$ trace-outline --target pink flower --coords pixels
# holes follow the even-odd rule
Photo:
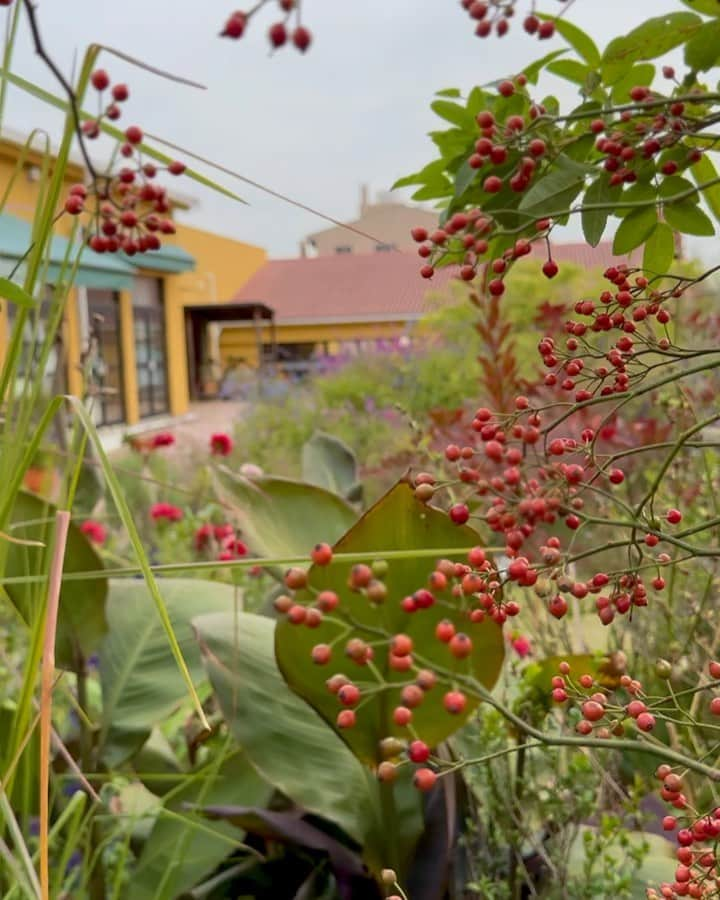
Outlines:
[[[171,522],[175,522],[180,521],[183,517],[183,511],[179,508],[169,503],[162,502],[151,505],[150,514],[153,520],[157,521],[161,519],[166,519]]]
[[[233,439],[226,433],[219,432],[211,435],[210,442],[210,450],[213,455],[227,456],[232,452],[233,446]]]
[[[152,437],[151,442],[152,448],[171,446],[175,443],[175,436],[169,432],[160,432]]]
[[[531,644],[529,638],[522,636],[518,636],[512,640],[511,644],[516,653],[522,658],[524,658],[532,653]]]
[[[105,543],[107,536],[106,528],[100,523],[94,520],[86,520],[80,527],[81,532],[88,537],[91,542],[101,545]]]
[[[200,526],[196,531],[194,537],[194,545],[196,550],[200,551],[206,548],[213,537],[213,527],[210,523]]]

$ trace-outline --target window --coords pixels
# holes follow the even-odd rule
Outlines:
[[[53,298],[53,288],[48,285],[45,289],[43,301],[27,316],[24,328],[22,349],[18,366],[18,382],[16,386],[18,392],[22,392],[25,377],[35,375],[43,353],[43,346],[48,335],[48,326],[50,319],[55,320],[58,310],[57,304],[64,305],[66,297]],[[48,353],[43,374],[43,385],[44,393],[49,396],[67,392],[67,382],[61,322]],[[17,311],[14,304],[7,303],[9,327],[13,327]]]
[[[90,335],[92,336],[89,380],[95,391],[92,395],[92,410],[96,424],[101,425],[119,424],[125,419],[119,306],[117,293],[110,290],[87,288],[87,305]]]
[[[397,249],[396,243],[378,243],[375,248],[376,252],[389,252],[393,251]]]
[[[339,245],[335,247],[335,254],[348,254],[352,253],[352,247],[349,245]]]
[[[133,311],[139,407],[140,418],[166,413],[168,409],[168,401],[164,312],[161,281],[148,277],[137,277],[134,282],[133,295]]]

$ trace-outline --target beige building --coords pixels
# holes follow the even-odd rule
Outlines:
[[[395,200],[393,195],[381,194],[375,203],[370,202],[367,186],[362,186],[360,198],[360,212],[358,218],[342,227],[334,226],[307,236],[300,246],[301,256],[328,256],[340,254],[367,254],[397,250],[404,251],[415,251],[416,245],[410,234],[412,227],[422,226],[430,230],[437,227],[438,214],[416,206],[409,206]]]

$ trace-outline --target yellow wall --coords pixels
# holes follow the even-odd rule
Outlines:
[[[189,403],[187,356],[183,307],[188,306],[227,302],[267,260],[266,251],[261,248],[179,223],[177,235],[172,240],[196,258],[197,265],[194,271],[177,275],[165,275],[164,282],[168,363],[170,412],[176,416],[187,411]]]
[[[350,341],[376,340],[397,338],[406,332],[407,323],[401,321],[373,323],[347,323],[327,325],[277,325],[275,331],[276,343],[281,344],[308,343],[337,343]],[[258,363],[256,333],[252,327],[242,326],[224,327],[220,339],[220,347],[222,362],[225,366],[231,358],[242,359],[254,366]],[[263,342],[269,344],[272,338],[270,328],[265,326],[261,333]]]

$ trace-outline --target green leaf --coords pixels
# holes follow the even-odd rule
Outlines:
[[[339,496],[321,487],[278,477],[263,476],[249,480],[238,475],[221,466],[217,471],[215,480],[220,498],[231,507],[252,549],[263,557],[295,557],[308,555],[315,544],[323,542],[333,543],[351,526],[357,516],[352,506]]]
[[[464,714],[452,715],[444,710],[441,698],[450,685],[453,672],[471,673],[488,687],[494,686],[505,654],[502,633],[491,620],[473,625],[451,599],[412,615],[402,609],[401,600],[426,584],[435,560],[413,558],[411,552],[406,558],[390,560],[386,577],[387,600],[373,606],[363,594],[348,590],[348,564],[333,563],[325,567],[312,566],[309,579],[312,591],[330,589],[341,597],[340,616],[327,617],[317,629],[300,629],[285,620],[279,623],[276,632],[276,653],[280,667],[289,685],[317,709],[325,719],[334,724],[340,707],[336,697],[327,690],[325,682],[331,673],[341,671],[358,681],[360,689],[374,688],[377,692],[367,695],[358,711],[358,725],[342,733],[346,741],[363,760],[375,764],[379,757],[379,741],[390,735],[407,736],[407,729],[394,724],[391,713],[400,702],[400,686],[408,683],[408,674],[388,668],[388,642],[381,635],[409,634],[423,665],[448,673],[413,712],[413,728],[431,746],[438,744],[460,727],[476,704],[469,701]],[[409,483],[400,482],[375,504],[335,546],[335,551],[365,554],[370,565],[382,551],[442,548],[469,548],[480,541],[473,529],[453,525],[445,512],[418,502]],[[320,667],[311,662],[311,649],[318,643],[331,644],[344,633],[343,616],[352,616],[355,634],[375,643],[374,670],[359,667],[342,656],[343,642],[336,645],[335,654],[342,659]],[[468,630],[473,643],[473,654],[465,660],[455,660],[445,644],[435,638],[436,623],[445,617],[453,620],[458,631]],[[375,680],[374,672],[382,677],[382,685]],[[302,593],[301,597],[311,601],[312,597]]]
[[[411,186],[418,184],[426,185],[434,183],[439,181],[442,184],[445,177],[446,163],[444,159],[439,159],[431,162],[418,172],[398,179],[392,186],[392,190],[402,187]]]
[[[559,60],[547,66],[548,71],[565,79],[581,86],[585,85],[589,74],[592,70],[586,65],[576,60]]]
[[[583,209],[581,214],[583,233],[587,242],[594,247],[598,245],[601,240],[612,208],[602,209]],[[621,186],[611,186],[606,173],[601,173],[597,179],[591,183],[584,195],[583,202],[583,208],[587,204],[610,204],[619,198],[622,190]]]
[[[445,100],[436,100],[431,103],[431,108],[438,116],[463,129],[470,130],[474,128],[476,123],[473,117],[464,106]]]
[[[245,613],[199,616],[194,622],[208,675],[228,726],[259,775],[300,806],[335,823],[362,846],[378,823],[379,811],[369,790],[370,776],[345,744],[308,704],[288,688],[277,666],[273,649],[275,624],[269,619]]]
[[[5,277],[0,277],[0,298],[4,299],[16,306],[29,309],[34,308],[36,304],[32,296],[21,287]]]
[[[443,89],[436,92],[436,96],[440,97],[451,98],[461,98],[461,93],[460,89],[456,88],[446,88],[448,89]]]
[[[687,194],[687,192],[692,192],[680,202],[686,202],[696,204],[700,201],[700,196],[695,187],[688,179],[675,175],[665,177],[659,188],[658,195],[664,201],[670,200],[678,194]]]
[[[590,67],[596,68],[600,63],[601,56],[597,46],[588,34],[581,29],[564,18],[559,18],[544,14],[538,14],[538,18],[553,22],[556,30],[580,57],[586,61]]]
[[[486,108],[488,101],[487,96],[479,86],[474,86],[469,94],[466,106],[468,112],[475,118],[479,112]]]
[[[718,178],[718,174],[715,166],[707,154],[703,154],[699,160],[690,167],[690,171],[698,186],[704,185]],[[720,222],[720,183],[716,183],[702,188],[701,193],[704,200],[714,216],[716,220]]]
[[[100,577],[81,581],[63,581],[61,592],[56,640],[56,666],[76,672],[98,647],[107,629],[105,606],[108,586],[107,578]],[[41,574],[49,571],[55,507],[32,494],[19,492],[10,517],[10,537],[16,540],[40,542],[41,547],[8,542],[5,575],[9,578]],[[100,557],[80,529],[73,522],[69,528],[63,574],[101,571],[103,567]],[[45,583],[6,584],[7,594],[28,623],[36,619],[45,605]]]
[[[688,12],[676,12],[649,19],[626,35],[614,39],[606,48],[601,61],[602,72],[606,82],[612,84],[625,74],[630,63],[640,60],[647,60],[659,57],[685,42],[695,34],[704,24],[700,17]]]
[[[716,17],[720,16],[720,3],[716,0],[680,0],[683,4],[691,9],[695,12],[705,15]]]
[[[577,195],[584,184],[586,176],[592,169],[586,165],[577,162],[564,155],[560,155],[554,161],[547,174],[534,183],[523,196],[519,206],[521,210],[533,212],[540,216],[560,213]]]
[[[611,94],[612,101],[616,103],[626,103],[630,101],[630,92],[634,86],[649,86],[652,82],[655,76],[655,66],[651,63],[641,63],[628,69],[620,79],[614,83]]]
[[[161,621],[155,612],[147,586],[141,580],[111,580],[107,606],[108,634],[99,651],[103,709],[98,745],[98,754],[108,766],[113,766],[127,758],[147,739],[153,726],[174,711],[187,696],[185,684],[172,655]],[[192,618],[203,612],[232,611],[237,603],[236,591],[231,585],[194,579],[161,579],[158,585],[174,630],[195,685],[205,678],[200,654],[190,623]]]
[[[618,255],[624,255],[642,244],[653,230],[657,221],[657,210],[654,206],[634,210],[623,219],[615,234],[613,245],[613,254]]]
[[[158,816],[130,878],[128,894],[135,900],[170,900],[182,896],[238,848],[243,835],[229,823],[209,820],[199,812],[187,810],[184,805],[202,806],[222,803],[264,806],[270,799],[272,788],[260,778],[243,753],[235,750],[192,775],[186,775],[182,788],[174,793]]]
[[[701,236],[711,236],[715,234],[715,228],[710,218],[700,208],[689,201],[682,201],[664,206],[664,218],[672,228],[685,234]]]
[[[531,84],[537,84],[540,72],[551,62],[568,51],[565,49],[558,49],[551,52],[530,64],[523,69],[523,73]]]
[[[643,258],[643,270],[647,273],[665,274],[669,272],[675,255],[675,242],[673,230],[664,222],[658,222],[645,243]]]
[[[695,71],[707,71],[715,65],[720,57],[720,21],[712,21],[705,24],[703,28],[689,40],[685,46],[684,59],[688,67]]]
[[[472,168],[466,160],[458,171],[455,178],[455,184],[454,199],[460,198],[475,179],[477,175],[477,170]]]
[[[358,481],[357,460],[355,454],[349,446],[339,439],[322,431],[316,431],[302,448],[302,471],[303,479],[310,484],[324,488],[347,499],[350,491],[354,489]]]

